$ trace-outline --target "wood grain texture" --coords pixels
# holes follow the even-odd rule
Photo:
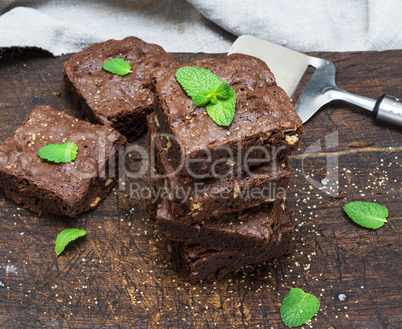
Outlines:
[[[216,283],[187,284],[178,278],[141,199],[134,192],[147,186],[147,177],[129,178],[108,196],[97,209],[73,219],[62,219],[49,216],[38,217],[0,196],[0,328],[281,328],[285,328],[280,318],[279,310],[282,299],[292,287],[298,287],[317,296],[321,302],[321,309],[308,328],[402,328],[401,278],[402,264],[400,255],[402,220],[401,183],[402,129],[374,121],[369,112],[341,102],[325,105],[306,125],[301,149],[291,157],[293,173],[287,199],[287,211],[296,227],[292,254],[267,264],[244,268]],[[80,118],[64,88],[61,72],[63,63],[69,56],[54,57],[41,53],[15,51],[0,58],[0,142],[4,141],[37,105],[48,105]],[[388,93],[395,96],[402,96],[402,51],[380,52],[320,53],[311,54],[332,60],[337,68],[337,83],[340,88],[372,98]],[[349,220],[341,209],[344,204],[356,200],[378,202],[389,208],[388,224],[376,231],[361,228]],[[61,256],[57,257],[54,251],[54,241],[60,230],[73,227],[87,230],[87,236],[69,245]],[[147,161],[133,151],[127,158],[126,167],[133,175]],[[173,54],[181,63],[208,57],[224,57],[224,54]],[[338,294],[346,294],[347,301],[339,301]],[[145,146],[144,136],[134,145]],[[327,185],[320,184],[327,177]]]

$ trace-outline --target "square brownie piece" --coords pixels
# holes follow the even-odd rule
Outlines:
[[[233,54],[224,59],[207,59],[194,62],[190,65],[206,69],[217,75],[224,82],[229,83],[236,93],[236,103],[234,119],[229,127],[217,126],[208,115],[204,107],[197,107],[184,91],[176,79],[175,75],[177,68],[170,69],[165,75],[156,78],[155,91],[156,101],[155,114],[155,123],[166,136],[165,144],[174,168],[178,169],[183,176],[190,176],[202,178],[224,174],[234,169],[240,172],[244,170],[245,166],[255,166],[261,163],[262,158],[279,161],[286,160],[289,154],[299,148],[300,138],[303,133],[302,121],[293,107],[289,98],[283,90],[277,86],[273,75],[265,63],[254,57],[241,54]],[[249,155],[249,160],[245,164],[245,155]]]
[[[168,248],[176,269],[183,280],[195,284],[201,280],[216,281],[223,279],[223,277],[234,271],[240,267],[248,265],[257,265],[274,258],[278,258],[289,253],[291,246],[291,241],[294,229],[288,218],[284,216],[277,234],[272,236],[271,238],[258,253],[250,254],[229,249],[223,250],[216,250],[204,248],[200,245],[188,245],[178,242],[169,241]]]
[[[79,120],[67,114],[55,110],[47,106],[40,106],[34,109],[21,126],[0,146],[0,190],[8,198],[39,215],[48,214],[73,217],[81,213],[94,208],[107,196],[118,176],[116,172],[111,171],[116,161],[118,147],[126,144],[126,138],[117,131],[110,127],[102,125],[96,125]],[[65,163],[54,163],[40,158],[37,154],[42,147],[49,144],[62,144],[68,142],[77,143],[78,149],[76,158],[73,162]]]
[[[167,157],[167,153],[163,148],[153,121],[154,113],[148,117],[149,132],[148,137],[148,150],[151,162],[160,178],[155,181],[153,186],[157,192],[155,195],[167,196],[170,201],[169,206],[172,213],[184,221],[199,222],[204,219],[238,211],[264,203],[271,202],[285,198],[288,185],[291,175],[291,170],[287,163],[267,163],[239,176],[235,175],[222,178],[211,178],[200,181],[188,181],[182,179],[175,171]]]
[[[285,216],[282,206],[283,202],[274,202],[263,204],[253,208],[249,208],[238,212],[217,216],[198,223],[192,223],[181,220],[170,211],[167,200],[163,200],[157,207],[155,218],[157,230],[163,240],[179,242],[188,245],[199,245],[206,249],[239,251],[250,254],[259,253],[270,241],[272,236],[278,233],[279,225]]]
[[[137,37],[128,37],[122,40],[110,40],[88,47],[72,56],[64,65],[64,74],[67,85],[70,89],[78,107],[86,118],[93,123],[109,125],[123,134],[130,142],[136,139],[146,128],[146,116],[153,110],[154,102],[154,96],[151,83],[153,78],[162,75],[167,68],[178,65],[176,61],[158,45],[147,43]],[[116,58],[121,58],[129,62],[133,72],[125,76],[119,76],[106,71],[102,67],[103,62]]]

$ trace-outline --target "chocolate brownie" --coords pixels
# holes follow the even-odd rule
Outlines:
[[[168,205],[168,201],[164,200],[158,206],[155,217],[156,221],[156,226],[162,239],[179,242],[189,245],[200,245],[207,249],[222,250],[236,250],[245,253],[259,253],[270,240],[273,235],[277,233],[280,223],[285,215],[282,208],[282,202],[272,202],[238,212],[217,216],[201,222],[202,223],[192,223],[186,222],[171,213]]]
[[[182,243],[172,241],[168,243],[168,249],[175,265],[177,271],[183,280],[192,283],[196,283],[201,280],[214,281],[220,280],[228,274],[243,266],[250,265],[257,265],[274,258],[278,258],[290,252],[291,240],[294,229],[288,218],[285,216],[280,225],[279,232],[270,239],[264,246],[259,253],[252,254],[248,254],[230,249],[217,251],[212,249],[207,249],[199,245],[186,245]]]
[[[135,140],[146,128],[146,116],[153,110],[154,98],[151,81],[153,77],[157,78],[165,72],[166,68],[177,65],[176,61],[158,45],[147,43],[137,37],[128,37],[122,40],[111,40],[91,46],[73,55],[64,65],[63,73],[66,81],[81,112],[92,122],[111,126],[123,134],[130,141]],[[133,72],[125,76],[119,76],[106,71],[101,67],[105,61],[116,58],[122,58],[130,63]]]
[[[287,163],[266,163],[252,170],[248,173],[243,173],[240,177],[232,176],[221,178],[211,178],[200,181],[183,181],[172,167],[171,163],[167,158],[167,152],[163,149],[157,134],[153,121],[154,113],[148,117],[149,132],[148,137],[148,151],[157,173],[163,176],[153,186],[161,197],[170,197],[170,208],[173,214],[183,220],[195,222],[222,214],[238,211],[264,203],[274,201],[285,197],[289,181],[291,177],[291,170]]]
[[[155,115],[155,122],[162,132],[168,134],[165,144],[169,154],[169,158],[175,168],[179,168],[182,175],[196,175],[201,178],[215,174],[222,175],[231,170],[242,171],[246,164],[244,160],[246,154],[250,153],[247,165],[254,166],[259,164],[261,159],[265,157],[279,161],[286,159],[289,154],[299,148],[301,136],[303,132],[302,122],[291,103],[290,99],[282,89],[276,85],[274,77],[265,63],[255,57],[239,54],[233,54],[224,59],[207,59],[194,62],[190,65],[208,69],[220,77],[222,81],[229,83],[236,93],[236,105],[234,118],[229,127],[217,126],[207,114],[205,107],[197,107],[185,93],[177,81],[175,75],[177,68],[172,68],[164,75],[156,78],[155,91],[156,100]]]
[[[0,191],[17,203],[39,215],[48,214],[73,217],[81,213],[94,208],[107,196],[114,183],[118,176],[109,170],[116,161],[117,152],[115,152],[120,145],[126,144],[126,138],[113,128],[102,125],[96,125],[79,120],[67,114],[55,110],[47,106],[38,106],[28,117],[24,122],[0,147]],[[76,159],[70,163],[54,163],[41,159],[37,154],[42,147],[49,144],[61,144],[66,142],[73,142],[77,144],[78,148]]]

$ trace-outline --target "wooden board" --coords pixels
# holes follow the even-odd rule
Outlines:
[[[317,296],[321,302],[320,311],[307,328],[402,328],[401,273],[400,239],[402,224],[401,185],[402,129],[374,121],[369,112],[341,102],[337,102],[326,106],[306,124],[301,150],[292,156],[293,176],[288,193],[287,211],[296,227],[292,254],[261,266],[244,268],[216,283],[187,284],[179,279],[144,207],[143,201],[130,194],[130,183],[146,188],[145,179],[130,179],[120,191],[118,185],[97,209],[70,220],[46,216],[40,218],[0,196],[0,328],[285,328],[280,318],[279,310],[283,298],[292,287],[298,287]],[[64,89],[61,72],[68,55],[55,58],[46,54],[14,50],[0,58],[0,142],[4,141],[37,105],[47,105],[80,117]],[[402,51],[381,52],[312,53],[333,61],[337,68],[337,82],[339,87],[374,99],[384,93],[402,97]],[[364,229],[351,222],[341,209],[345,203],[357,200],[379,202],[389,209],[388,223],[376,231]],[[54,251],[55,238],[61,230],[73,227],[88,230],[87,236],[71,244],[61,256],[57,257]],[[222,58],[225,54],[173,54],[181,62],[212,56]],[[134,152],[127,160],[127,168],[135,172],[144,160]],[[348,297],[344,302],[337,298],[341,293]],[[136,144],[143,146],[146,140],[143,136]],[[325,186],[320,183],[326,176],[329,183]]]

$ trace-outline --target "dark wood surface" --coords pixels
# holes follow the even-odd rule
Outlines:
[[[118,185],[97,209],[70,220],[46,216],[40,218],[0,196],[0,328],[285,328],[280,318],[279,310],[282,299],[292,287],[298,287],[317,296],[321,302],[321,309],[308,328],[402,328],[401,238],[402,220],[401,185],[402,129],[375,121],[368,112],[340,101],[326,106],[306,124],[301,150],[292,156],[293,176],[287,197],[287,211],[296,227],[292,254],[261,266],[244,268],[216,283],[187,284],[179,279],[153,226],[142,200],[130,196],[130,183],[146,186],[145,179],[130,179],[120,190]],[[21,52],[16,49],[0,58],[0,142],[4,141],[37,105],[48,105],[80,118],[65,90],[61,74],[63,62],[68,59],[68,55],[55,58],[43,53]],[[337,82],[339,87],[374,99],[384,93],[402,97],[402,51],[312,54],[334,61],[337,68]],[[345,203],[358,200],[377,202],[389,208],[388,224],[376,231],[361,228],[348,219],[341,208]],[[88,230],[87,236],[71,244],[61,256],[57,257],[54,251],[55,238],[61,230],[74,227]],[[181,63],[209,56],[222,57],[226,55],[174,54]],[[137,153],[127,158],[127,169],[137,170],[143,161]],[[346,301],[339,301],[339,293],[348,296]],[[329,182],[325,187],[320,182],[326,176]],[[145,145],[143,136],[136,144]]]

